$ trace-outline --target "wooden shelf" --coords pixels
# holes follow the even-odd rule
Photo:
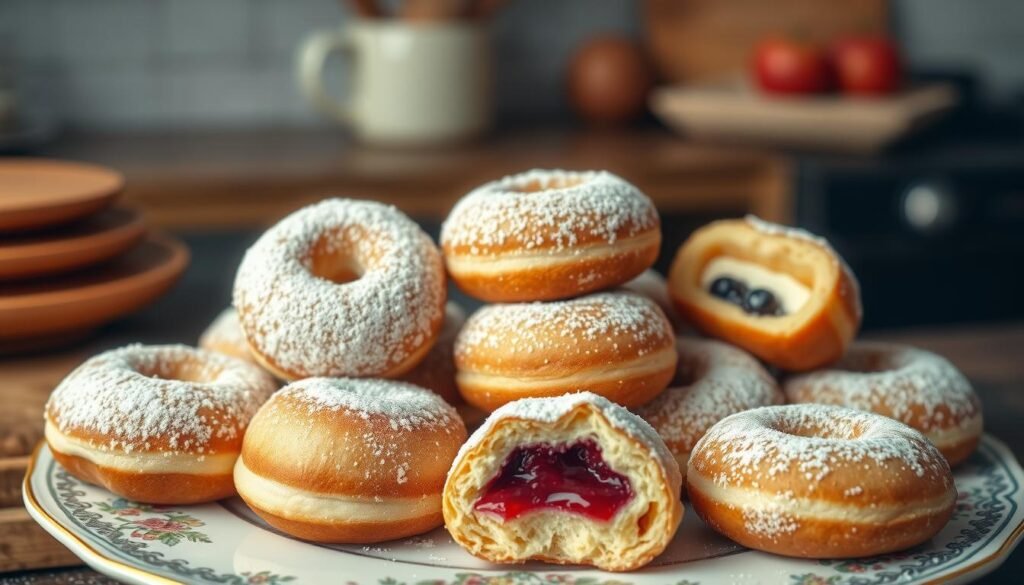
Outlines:
[[[253,227],[267,225],[296,208],[331,195],[368,198],[390,203],[421,219],[442,220],[456,200],[476,185],[508,174],[532,168],[604,169],[620,174],[648,193],[664,214],[754,212],[773,220],[786,220],[790,207],[789,168],[785,159],[769,153],[691,144],[659,128],[602,133],[578,129],[516,131],[496,135],[479,143],[425,150],[379,149],[352,143],[339,131],[279,130],[97,135],[70,135],[48,149],[44,155],[100,163],[119,169],[127,175],[126,202],[144,209],[150,222],[169,228]]]

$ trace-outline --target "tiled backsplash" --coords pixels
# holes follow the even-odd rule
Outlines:
[[[0,65],[12,70],[27,99],[39,101],[73,125],[98,128],[257,125],[309,125],[321,122],[299,95],[294,82],[293,64],[296,47],[314,29],[341,25],[349,16],[339,0],[0,0]],[[638,0],[512,0],[494,23],[494,47],[497,66],[497,111],[504,120],[554,117],[565,110],[561,90],[565,63],[574,46],[593,33],[612,30],[638,35]],[[912,58],[921,63],[978,64],[996,91],[1019,91],[1024,78],[1019,56],[1024,53],[1024,3],[1013,0],[901,0],[897,12]],[[340,69],[334,84],[343,92]]]
[[[349,15],[340,1],[331,0],[0,0],[0,62],[15,63],[16,77],[27,97],[41,101],[74,125],[107,129],[138,126],[315,124],[320,120],[298,93],[294,80],[293,62],[297,45],[313,30],[341,25]],[[562,67],[575,44],[592,32],[610,30],[637,32],[637,16],[631,0],[534,0],[509,3],[494,27],[495,55],[502,68],[497,80],[498,111],[505,119],[552,115],[564,108],[561,99]],[[335,85],[343,93],[340,65]]]

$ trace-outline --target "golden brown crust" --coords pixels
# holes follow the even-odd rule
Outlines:
[[[325,409],[313,410],[286,395],[270,400],[255,416],[245,437],[242,458],[248,468],[258,475],[312,492],[337,495],[362,496],[369,494],[387,494],[393,497],[412,497],[441,492],[450,463],[467,435],[461,420],[455,414],[447,426],[395,430],[387,416]],[[400,464],[414,462],[400,477],[396,471]]]
[[[243,494],[243,499],[252,510],[270,525],[287,534],[302,539],[322,543],[352,543],[356,544],[382,542],[424,533],[440,526],[444,522],[439,512],[416,518],[404,519],[398,522],[316,522],[296,520],[277,515],[260,507],[258,503],[246,498]]]
[[[589,390],[626,406],[638,406],[650,401],[668,385],[675,370],[677,358],[672,327],[662,311],[648,298],[627,292],[597,294],[561,302],[491,305],[474,314],[460,333],[456,343],[457,382],[461,395],[467,402],[488,412],[510,401],[522,398],[555,396],[581,390]]]
[[[93,484],[101,486],[118,495],[137,502],[172,505],[204,503],[221,499],[235,495],[235,489],[231,473],[217,475],[174,473],[137,473],[124,471],[98,465],[82,457],[63,453],[51,446],[51,451],[55,460],[60,464],[73,476]]]
[[[679,249],[669,274],[669,288],[672,299],[683,318],[706,334],[726,340],[781,368],[796,371],[808,370],[836,360],[842,355],[859,328],[861,317],[859,289],[854,276],[830,248],[809,238],[759,230],[744,220],[717,221],[695,232]],[[714,297],[701,287],[701,277],[706,266],[712,259],[724,255],[756,263],[791,276],[811,289],[811,299],[795,313],[781,317],[759,317],[746,314],[741,308]]]
[[[528,386],[514,387],[506,383],[507,377],[500,376],[491,378],[485,375],[462,375],[458,377],[460,393],[466,402],[486,412],[491,412],[505,404],[522,398],[539,397],[555,397],[574,391],[583,389],[605,397],[628,408],[635,408],[650,402],[663,392],[672,379],[674,368],[673,360],[663,350],[630,362],[630,373],[626,374],[614,368],[619,364],[607,362],[607,368],[587,366],[594,370],[581,379],[568,377],[544,379]],[[608,369],[608,375],[602,375],[601,369]]]
[[[784,555],[820,558],[844,558],[891,552],[923,542],[938,532],[949,518],[956,503],[956,490],[950,469],[937,449],[918,432],[886,417],[842,407],[802,404],[757,409],[732,416],[711,428],[692,453],[686,477],[688,498],[706,524],[746,546]]]
[[[693,485],[688,485],[688,497],[695,511],[708,526],[744,546],[786,556],[810,558],[847,558],[871,556],[905,549],[924,542],[936,534],[948,521],[954,509],[952,504],[938,512],[915,518],[883,524],[859,523],[801,519],[799,530],[770,536],[753,533],[745,528],[746,521],[740,509],[725,505],[709,497]]]
[[[455,380],[456,371],[454,357],[455,338],[467,319],[464,310],[454,302],[447,302],[444,322],[437,340],[422,361],[415,367],[401,376],[401,380],[430,390],[452,405],[457,407],[464,402],[459,394]]]
[[[499,261],[524,257],[519,249],[495,253],[487,257],[461,253],[455,249],[446,248],[445,253],[449,275],[462,291],[471,296],[489,302],[547,301],[568,298],[620,285],[639,275],[655,262],[660,248],[660,229],[646,231],[631,238],[625,238],[615,244],[595,244],[587,248],[587,256],[581,257],[575,254],[566,254],[564,261],[554,264],[549,260],[525,263],[517,268],[495,273],[475,270],[476,266],[484,267],[488,261]],[[632,241],[642,242],[637,246],[629,247]]]
[[[405,383],[376,380],[344,380],[322,378],[299,381],[280,391],[257,413],[249,427],[235,472],[236,485],[246,502],[272,525],[297,537],[326,542],[375,542],[426,531],[440,524],[440,496],[449,467],[466,436],[466,429],[455,410],[429,391]],[[360,517],[351,516],[353,509],[359,510]]]

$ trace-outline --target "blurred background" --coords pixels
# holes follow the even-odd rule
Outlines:
[[[303,205],[334,195],[392,202],[435,234],[456,199],[483,182],[531,168],[606,169],[625,177],[651,196],[662,213],[664,244],[657,268],[664,272],[680,244],[694,228],[712,219],[750,214],[807,228],[830,239],[861,278],[866,331],[932,331],[924,345],[941,350],[946,325],[984,328],[948,351],[981,358],[998,346],[1018,362],[1024,269],[1024,3],[1014,0],[852,0],[824,3],[811,0],[292,0],[0,0],[0,355],[0,377],[21,383],[12,410],[0,413],[0,453],[18,460],[0,469],[0,509],[8,492],[17,500],[25,455],[37,439],[39,407],[55,381],[88,353],[127,342],[194,341],[204,326],[230,302],[230,286],[242,253],[264,228]],[[59,549],[29,539],[13,550],[40,550],[36,561],[0,552],[0,570],[71,562]],[[1002,382],[1019,382],[1018,370],[1004,369]]]
[[[1024,120],[1024,5],[1010,0],[921,0],[842,2],[825,11],[814,2],[787,0],[767,6],[755,1],[569,0],[367,2],[238,0],[93,1],[5,0],[0,5],[0,144],[4,152],[97,162],[122,172],[127,179],[122,201],[143,211],[151,224],[180,232],[258,229],[302,204],[332,193],[391,201],[434,228],[458,196],[481,182],[530,167],[608,168],[636,183],[656,200],[667,222],[662,269],[692,226],[713,217],[753,212],[772,220],[799,223],[832,239],[864,280],[867,328],[928,322],[1000,318],[1024,313],[1016,293],[1022,277],[1006,265],[1020,265],[1024,227],[1022,124]],[[894,89],[881,96],[848,95],[833,83],[824,95],[777,95],[751,88],[754,54],[767,38],[815,46],[827,54],[846,38],[869,40],[888,37],[905,64]],[[449,44],[415,45],[421,37],[358,29],[368,22],[391,28],[450,28]],[[386,57],[388,41],[396,52],[410,45],[423,63]],[[448,85],[449,93],[430,96],[435,85]]]
[[[1022,277],[1006,265],[1019,265],[1024,253],[1024,152],[1021,141],[1024,121],[1024,5],[1010,0],[921,0],[841,2],[827,11],[810,2],[615,0],[519,1],[417,0],[406,2],[268,1],[3,0],[0,8],[0,146],[8,153],[98,162],[126,175],[123,202],[143,211],[151,224],[181,233],[257,229],[303,204],[333,193],[391,201],[435,229],[457,197],[486,180],[531,167],[608,168],[634,182],[656,199],[667,223],[662,269],[691,227],[713,217],[752,213],[809,227],[833,240],[864,280],[867,327],[1021,316],[1024,308],[1015,294]],[[828,58],[846,38],[869,43],[887,37],[904,64],[883,96],[848,93],[835,78],[824,90],[758,90],[755,53],[762,49],[781,51],[813,45]],[[432,40],[410,30],[447,27],[452,37]],[[404,48],[420,59],[395,57]]]

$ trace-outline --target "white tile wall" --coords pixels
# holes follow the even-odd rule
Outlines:
[[[28,99],[48,105],[71,125],[106,129],[138,127],[326,124],[309,109],[295,88],[292,68],[295,49],[309,31],[342,25],[348,16],[339,0],[0,0],[0,84],[11,66]],[[494,24],[493,35],[497,70],[495,91],[498,114],[507,120],[547,118],[564,113],[563,90],[564,69],[569,55],[578,43],[594,33],[613,31],[639,34],[638,0],[512,0]],[[1020,0],[894,0],[909,54],[916,64],[961,63],[986,72],[988,85],[995,95],[1019,94],[1024,86],[1024,3]]]
[[[165,63],[207,63],[212,59],[225,65],[233,63],[244,66],[249,55],[251,45],[258,40],[250,37],[250,23],[256,10],[250,10],[250,2],[246,0],[174,0],[155,2],[154,26],[146,30],[144,34],[155,34],[154,43],[159,66]],[[136,4],[150,5],[154,3],[128,0]]]

